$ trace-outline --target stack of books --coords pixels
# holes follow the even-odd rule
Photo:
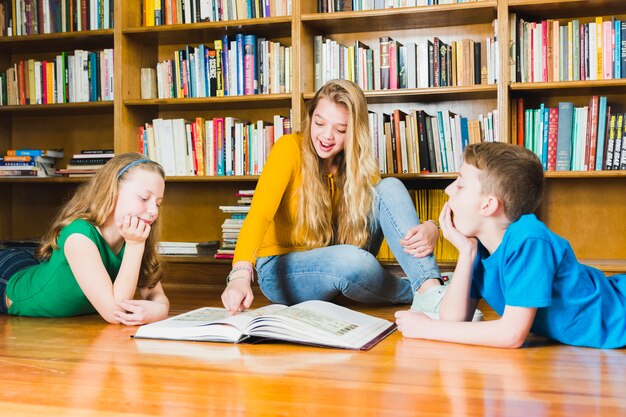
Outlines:
[[[107,162],[114,156],[114,151],[111,149],[90,149],[88,150],[83,150],[78,154],[74,154],[67,165],[65,169],[60,169],[56,172],[71,177],[85,177],[92,176]]]
[[[236,245],[240,230],[246,216],[249,211],[254,190],[240,190],[236,195],[238,198],[237,205],[231,206],[220,206],[219,208],[225,213],[231,215],[222,223],[222,244],[218,249],[214,257],[218,259],[233,259]]]
[[[63,158],[63,150],[25,149],[9,149],[5,155],[0,157],[0,177],[46,177],[58,175],[56,168],[54,166],[57,159]]]
[[[166,255],[197,255],[198,253],[197,247],[195,242],[176,242],[160,241],[158,247],[159,254]]]

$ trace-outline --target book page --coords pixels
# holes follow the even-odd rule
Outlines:
[[[393,331],[394,324],[386,320],[371,316],[328,302],[314,300],[301,303],[281,310],[272,314],[267,314],[254,320],[250,324],[248,334],[256,336],[272,338],[297,342],[355,349],[360,349],[364,347],[387,331]]]
[[[153,338],[179,340],[224,341],[236,342],[241,340],[246,334],[245,329],[254,318],[264,314],[276,312],[286,307],[279,305],[272,305],[253,310],[249,310],[231,316],[224,308],[204,307],[157,322],[142,326],[138,330],[134,337],[139,338]]]

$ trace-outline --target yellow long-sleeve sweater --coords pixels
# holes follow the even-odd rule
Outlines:
[[[283,254],[295,251],[308,249],[301,244],[302,240],[296,236],[295,228],[300,187],[302,183],[301,164],[301,146],[303,138],[300,134],[283,135],[275,144],[265,164],[254,194],[250,210],[242,226],[238,239],[233,262],[246,261],[254,263],[257,257],[262,257]],[[334,182],[330,173],[328,180],[331,196],[336,197]]]

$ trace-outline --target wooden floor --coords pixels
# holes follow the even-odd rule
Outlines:
[[[131,340],[134,328],[106,324],[97,315],[68,319],[39,319],[2,316],[0,320],[2,335],[0,349],[0,416],[247,416],[277,415],[288,416],[475,416],[626,416],[626,350],[595,350],[555,345],[540,339],[530,339],[527,347],[515,351],[403,339],[397,331],[367,353],[281,344],[263,345],[240,345],[142,340]],[[187,287],[168,291],[175,313],[205,305],[219,305],[216,291]],[[359,308],[368,313],[392,319],[395,307]]]

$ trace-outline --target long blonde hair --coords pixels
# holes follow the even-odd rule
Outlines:
[[[36,254],[39,259],[46,260],[50,258],[53,250],[58,248],[58,237],[62,229],[73,221],[79,219],[83,219],[96,226],[102,226],[115,208],[120,183],[124,181],[133,170],[142,169],[159,174],[162,178],[166,178],[162,167],[156,162],[147,160],[145,156],[139,153],[124,153],[114,157],[109,161],[87,182],[79,186],[75,193],[55,217],[50,227],[44,236]],[[151,226],[151,232],[146,242],[140,270],[138,286],[150,288],[157,284],[161,277],[161,265],[157,250],[157,246],[160,239],[161,224],[159,216]],[[124,168],[135,161],[145,160],[141,162],[122,172]]]
[[[349,244],[364,248],[369,243],[374,192],[374,186],[380,178],[376,161],[373,154],[369,127],[367,103],[364,94],[357,84],[350,81],[337,79],[330,81],[322,87],[308,104],[304,125],[302,151],[302,185],[300,191],[296,230],[307,247],[322,247],[334,244]],[[321,160],[316,152],[311,139],[311,126],[313,113],[321,99],[326,99],[338,106],[345,108],[349,113],[344,149],[336,158],[338,165],[335,180],[336,189],[339,194],[337,211],[333,214],[331,196],[327,185]]]

